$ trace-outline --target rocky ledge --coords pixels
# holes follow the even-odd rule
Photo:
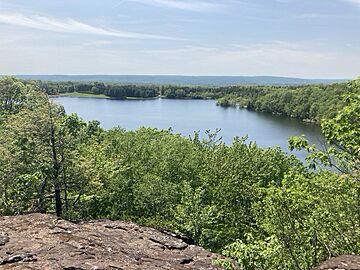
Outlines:
[[[181,269],[220,269],[212,264],[212,260],[218,255],[209,252],[200,247],[195,246],[187,239],[168,232],[161,232],[152,228],[142,227],[132,223],[116,221],[116,222],[106,220],[89,222],[73,223],[60,219],[51,215],[38,214],[10,217],[0,217],[0,269],[36,269],[91,270],[100,269],[107,270],[122,269],[126,270],[139,269],[153,270],[158,269],[170,269],[174,270]]]
[[[335,257],[328,260],[322,263],[317,267],[313,270],[360,270],[360,256],[352,255],[340,255],[342,256]]]

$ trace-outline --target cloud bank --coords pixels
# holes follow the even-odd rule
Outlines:
[[[201,12],[204,11],[213,11],[218,9],[222,7],[222,5],[221,4],[208,1],[192,0],[127,0],[130,2],[135,2],[148,5],[159,6],[178,9],[184,10]]]
[[[27,15],[19,13],[7,13],[3,14],[0,14],[0,23],[4,24],[33,29],[61,33],[66,33],[83,34],[114,37],[120,38],[137,39],[152,39],[175,40],[180,40],[180,39],[173,37],[126,31],[117,30],[104,28],[95,26],[76,20],[69,18],[63,19],[59,19],[51,17],[47,17],[38,15]]]
[[[344,1],[358,6],[359,8],[360,6],[360,0],[342,0]]]

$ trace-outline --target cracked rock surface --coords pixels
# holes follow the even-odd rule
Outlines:
[[[0,269],[36,269],[55,270],[59,269],[70,270],[84,270],[145,269],[149,270],[164,269],[176,270],[181,269],[222,269],[212,265],[212,260],[220,256],[193,245],[188,241],[171,233],[161,232],[155,229],[139,226],[133,223],[107,220],[77,223],[73,223],[63,220],[51,215],[39,214],[31,214],[22,216],[6,217],[0,217]]]

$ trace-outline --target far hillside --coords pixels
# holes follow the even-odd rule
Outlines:
[[[185,85],[211,85],[216,86],[240,84],[241,85],[292,85],[315,84],[328,84],[336,82],[342,82],[347,79],[309,79],[285,77],[267,76],[190,76],[168,75],[17,75],[18,78],[23,79],[54,81],[72,81],[93,82],[97,81],[104,82],[125,83],[134,84],[162,84]]]

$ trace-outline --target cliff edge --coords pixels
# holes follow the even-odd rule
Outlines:
[[[126,222],[105,220],[88,222],[74,223],[63,220],[51,215],[39,214],[29,214],[29,215],[9,217],[0,217],[0,269],[45,269],[82,270],[145,269],[149,270],[162,269],[198,269],[220,269],[212,264],[212,260],[218,255],[211,253],[200,247],[195,246],[185,239],[171,233],[159,231],[155,229],[139,226],[133,223]]]

